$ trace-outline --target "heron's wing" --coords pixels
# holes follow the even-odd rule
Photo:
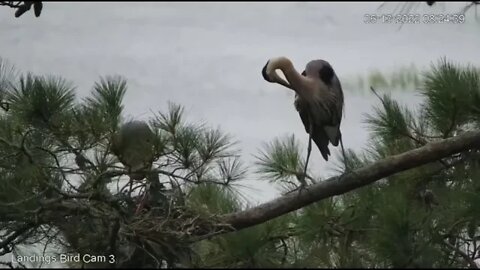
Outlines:
[[[310,133],[310,120],[308,116],[309,109],[308,104],[301,99],[298,95],[296,95],[294,104],[297,110],[304,125],[305,129],[307,133],[311,134],[313,140],[317,146],[323,157],[327,162],[329,157],[330,153],[328,146],[329,142],[329,137],[326,132],[323,125],[320,125],[314,122],[313,123],[313,131],[314,132]]]
[[[326,161],[328,161],[328,157],[330,153],[328,146],[329,142],[329,138],[323,127],[318,125],[314,125],[313,128],[312,138],[315,143],[320,151],[323,157]]]
[[[324,126],[324,130],[326,134],[333,146],[338,146],[340,138],[341,138],[341,134],[339,126]]]
[[[344,96],[342,87],[340,81],[336,77],[335,75],[335,80],[333,81],[332,90],[336,97],[335,107],[336,107],[334,111],[335,113],[333,120],[336,125],[340,125],[344,109]]]
[[[328,104],[328,112],[332,115],[329,115],[330,123],[325,125],[325,131],[328,136],[330,141],[334,146],[338,146],[339,142],[341,138],[340,126],[342,118],[344,107],[344,100],[343,91],[341,85],[336,75],[335,78],[332,82],[332,85],[329,87],[332,95],[332,100]]]
[[[304,103],[297,93],[295,95],[295,99],[294,103],[295,107],[299,113],[301,119],[304,125],[306,132],[309,133],[310,124],[309,121],[306,108],[307,104]],[[302,76],[306,76],[306,74],[305,69],[301,74]]]
[[[309,132],[310,125],[307,112],[306,105],[298,95],[299,94],[295,94],[295,99],[294,104],[296,109],[299,113],[301,119],[304,125],[305,129],[305,130],[308,134]]]

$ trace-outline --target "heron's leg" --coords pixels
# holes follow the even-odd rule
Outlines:
[[[307,169],[312,148],[312,138],[311,134],[309,134],[309,138],[307,151],[307,155],[305,165],[303,177],[303,184],[306,184]]]
[[[303,176],[300,178],[302,179],[300,188],[302,189],[306,186],[307,170],[308,165],[310,156],[311,155],[312,145],[312,140],[313,124],[310,124],[309,135],[308,145],[307,150],[307,155],[304,170]],[[312,121],[309,122],[312,123]]]
[[[346,154],[343,143],[343,140],[340,136],[340,141],[343,157],[345,165],[345,172],[343,173],[346,173],[350,171],[350,168],[349,168],[347,159]]]

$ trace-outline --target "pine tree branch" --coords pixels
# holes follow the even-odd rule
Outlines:
[[[271,201],[246,210],[235,213],[228,214],[223,216],[223,220],[237,230],[257,225],[322,200],[333,196],[342,194],[367,185],[379,180],[397,173],[421,166],[469,149],[480,147],[480,131],[469,131],[457,136],[439,141],[429,143],[422,147],[389,157],[340,176],[336,176],[312,185],[308,186],[300,192],[294,192]]]
[[[400,134],[407,137],[415,142],[420,145],[426,145],[428,141],[421,137],[416,137],[412,135],[410,131],[402,132],[401,130],[397,130]],[[385,100],[379,95],[375,89],[371,86],[370,88],[371,90],[377,97],[381,102],[383,106],[386,110],[387,106]],[[445,168],[449,168],[446,162],[439,158],[438,162],[442,164]],[[451,123],[451,128],[449,129],[453,129],[455,121],[455,117],[456,113],[455,112]],[[438,137],[444,139],[448,137],[447,136],[451,131],[449,131],[441,137]],[[410,127],[407,122],[407,125],[410,129],[415,130],[414,128]]]

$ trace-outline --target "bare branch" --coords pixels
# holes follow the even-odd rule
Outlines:
[[[301,192],[295,192],[281,197],[271,201],[249,209],[223,216],[225,222],[230,224],[237,230],[257,225],[272,219],[296,210],[323,199],[342,194],[367,185],[396,173],[415,168],[468,149],[477,148],[480,146],[480,131],[469,131],[457,136],[439,141],[429,143],[422,147],[389,157],[340,176],[336,176],[307,187]]]

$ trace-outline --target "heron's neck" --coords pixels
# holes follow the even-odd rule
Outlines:
[[[306,83],[306,78],[299,73],[294,67],[292,63],[288,58],[284,57],[280,57],[274,60],[274,69],[280,69],[283,73],[286,79],[291,86],[293,88],[297,91],[296,92],[302,95],[304,91],[303,90]]]

